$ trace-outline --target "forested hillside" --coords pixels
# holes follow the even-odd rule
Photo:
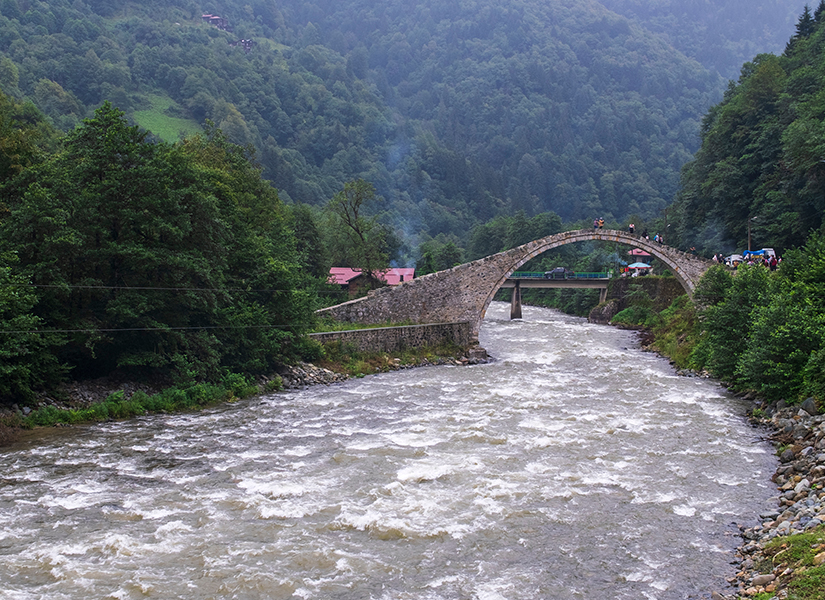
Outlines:
[[[605,7],[638,23],[649,31],[662,35],[669,43],[689,57],[694,58],[707,68],[718,71],[725,78],[736,79],[743,64],[759,53],[780,53],[793,32],[795,23],[802,12],[803,4],[797,0],[719,0],[701,1],[675,0],[600,0]]]
[[[822,229],[825,206],[825,25],[825,1],[814,10],[806,10],[798,22],[796,32],[781,55],[760,55],[744,66],[739,81],[729,87],[722,102],[709,111],[703,122],[701,148],[684,170],[682,189],[671,215],[671,239],[685,247],[694,246],[708,255],[718,251],[728,252],[747,248],[748,231],[754,248],[773,247],[779,251],[803,245],[810,232]]]
[[[722,94],[722,80],[641,27],[593,2],[520,0],[455,2],[432,0],[420,3],[343,1],[225,2],[163,1],[3,0],[0,4],[0,87],[14,98],[29,98],[60,128],[67,131],[107,99],[130,118],[168,141],[195,131],[209,118],[235,143],[254,145],[265,176],[275,183],[285,201],[322,205],[349,180],[364,178],[387,200],[385,218],[413,242],[447,232],[464,237],[473,224],[522,209],[529,215],[553,210],[566,221],[594,218],[621,219],[633,213],[654,218],[676,193],[679,169],[697,147],[699,116]],[[220,21],[205,22],[203,13],[220,16]]]
[[[51,151],[52,137],[34,110],[0,97],[0,165],[0,331],[0,402],[31,398],[33,389],[51,386],[69,371],[76,378],[105,375],[117,369],[132,373],[160,373],[177,381],[216,380],[228,372],[262,373],[302,351],[302,335],[311,325],[319,280],[311,278],[309,264],[294,236],[290,212],[249,161],[243,149],[228,142],[219,131],[209,131],[173,145],[148,141],[146,133],[127,123],[122,112],[106,103],[63,140],[58,151]]]

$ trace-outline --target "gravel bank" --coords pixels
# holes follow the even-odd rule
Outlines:
[[[825,523],[825,415],[818,415],[813,399],[808,399],[800,406],[786,406],[783,401],[775,404],[757,403],[754,412],[753,421],[755,425],[768,427],[771,441],[776,445],[780,461],[772,480],[777,485],[776,507],[759,515],[760,524],[742,530],[743,543],[736,556],[738,573],[728,581],[737,591],[731,594],[713,592],[713,600],[728,600],[749,598],[766,593],[775,593],[775,598],[786,598],[788,594],[787,586],[799,573],[774,559],[774,554],[765,553],[765,545],[777,537],[809,532]],[[825,564],[825,549],[814,558],[814,564]]]

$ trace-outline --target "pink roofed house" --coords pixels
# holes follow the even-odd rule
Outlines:
[[[354,269],[346,267],[332,267],[330,270],[329,282],[340,285],[343,289],[348,289],[350,297],[356,297],[365,286],[365,278],[362,274],[360,269]],[[414,268],[392,268],[387,271],[380,274],[379,279],[380,285],[396,285],[414,279]]]

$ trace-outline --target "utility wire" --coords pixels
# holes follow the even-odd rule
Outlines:
[[[100,289],[121,290],[125,291],[138,290],[177,291],[223,292],[235,291],[264,293],[277,292],[285,292],[294,291],[294,289],[256,289],[234,288],[198,288],[176,287],[157,287],[143,286],[125,287],[121,286],[83,285],[30,284],[24,283],[2,283],[0,286],[5,287],[28,287],[52,289]],[[314,290],[318,293],[346,293],[347,290]]]
[[[123,328],[101,329],[54,329],[34,330],[26,331],[22,330],[4,331],[0,330],[0,334],[28,334],[37,333],[41,334],[50,333],[107,333],[129,331],[133,332],[138,331],[161,331],[184,330],[201,330],[224,329],[272,329],[276,328],[281,329],[295,328],[295,325],[230,325],[222,326],[217,326],[166,327],[148,328]]]

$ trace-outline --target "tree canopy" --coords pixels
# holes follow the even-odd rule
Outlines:
[[[800,18],[796,32],[781,56],[762,54],[744,65],[738,82],[731,83],[722,102],[709,111],[703,122],[702,144],[695,157],[683,170],[682,186],[673,211],[674,240],[684,246],[695,246],[708,254],[746,249],[750,230],[754,248],[773,247],[780,251],[802,245],[810,232],[822,230],[825,207],[825,145],[822,140],[825,133],[825,29],[822,25],[823,12],[818,9],[815,18],[807,8]]]
[[[55,355],[78,376],[104,374],[116,369],[154,369],[186,379],[213,377],[225,369],[259,373],[294,354],[298,337],[311,323],[314,281],[303,272],[286,212],[276,193],[250,162],[245,150],[227,141],[219,131],[211,131],[174,145],[149,140],[146,132],[128,124],[123,113],[107,102],[66,137],[62,149],[8,181],[2,191],[8,211],[0,220],[0,251],[16,256],[5,263],[9,278],[30,283],[18,309],[31,312],[31,324],[66,336]]]

